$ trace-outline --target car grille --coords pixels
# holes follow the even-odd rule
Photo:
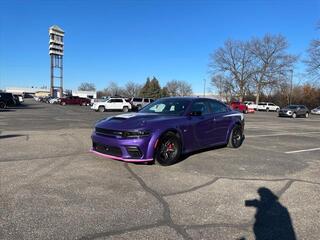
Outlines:
[[[118,137],[116,136],[120,137],[122,136],[122,132],[109,129],[100,128],[96,127],[95,130],[96,134],[99,135],[107,136],[112,137]]]
[[[109,146],[102,144],[94,142],[93,143],[93,149],[98,152],[104,154],[120,157],[122,156],[122,152],[120,148],[119,147]]]

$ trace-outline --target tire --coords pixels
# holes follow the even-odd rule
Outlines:
[[[84,102],[80,104],[82,105],[80,106],[84,106],[88,105]]]
[[[238,148],[242,145],[244,138],[242,130],[240,126],[239,125],[235,125],[230,134],[228,142],[228,147],[233,148]]]
[[[62,102],[61,105],[65,106],[66,104],[66,102]]]
[[[6,108],[6,104],[4,102],[0,102],[0,109],[5,109]]]
[[[123,108],[123,112],[128,112],[128,110],[129,110],[127,106],[124,106]]]
[[[309,113],[307,111],[305,114],[305,118],[308,118],[309,117]]]
[[[294,112],[292,115],[292,117],[294,120],[297,116],[298,115]]]
[[[105,111],[105,107],[103,106],[99,106],[98,109],[99,112],[104,112]]]
[[[269,108],[266,108],[266,112],[269,112]]]
[[[181,145],[181,141],[180,139],[175,133],[171,132],[166,132],[160,139],[154,155],[154,160],[158,162],[160,164],[166,166],[171,165],[179,161],[181,154],[181,149],[182,149]]]
[[[247,109],[242,112],[245,114],[247,114],[248,113]]]
[[[279,112],[280,109],[278,108],[277,107],[276,112]]]

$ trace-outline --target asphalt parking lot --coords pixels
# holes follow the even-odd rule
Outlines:
[[[94,123],[105,116],[119,113],[101,113],[93,112],[87,107],[50,105],[27,99],[25,105],[0,112],[0,239],[220,239],[266,239],[262,236],[273,236],[267,239],[299,239],[318,240],[320,235],[320,117],[290,119],[286,118],[278,118],[276,113],[259,112],[254,114],[246,115],[245,142],[240,149],[219,148],[195,153],[177,164],[167,167],[156,165],[130,164],[98,157],[88,152],[91,145],[90,136]]]

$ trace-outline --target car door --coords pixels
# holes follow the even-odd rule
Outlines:
[[[214,119],[214,126],[213,142],[214,144],[225,143],[227,140],[228,131],[230,126],[232,122],[232,120],[230,117],[226,117],[226,113],[229,111],[228,107],[224,104],[218,101],[214,100],[208,100],[210,108],[212,112]]]
[[[206,100],[196,100],[196,101],[192,103],[191,109],[189,114],[192,122],[193,134],[195,140],[200,148],[211,145],[214,137],[213,138],[214,132],[214,121],[213,116],[210,111],[209,108],[208,104]]]

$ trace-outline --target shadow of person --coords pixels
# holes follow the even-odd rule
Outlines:
[[[257,191],[260,197],[260,200],[255,199],[253,200],[245,200],[245,207],[256,207],[255,222],[253,228],[256,240],[296,240],[296,238],[289,212],[288,212],[287,208],[282,205],[278,200],[278,198],[272,191],[265,187],[261,187]]]

